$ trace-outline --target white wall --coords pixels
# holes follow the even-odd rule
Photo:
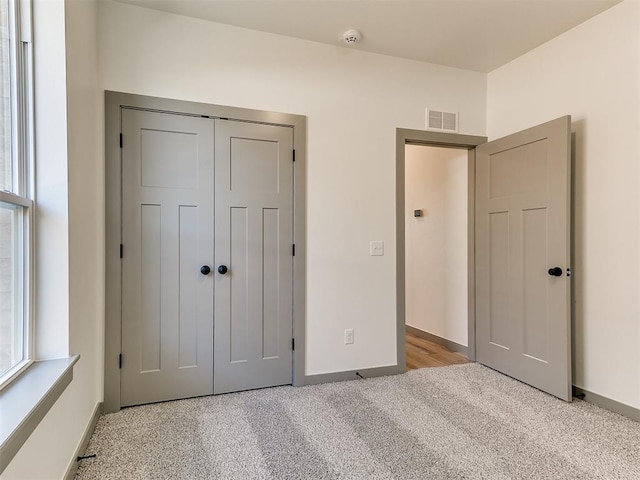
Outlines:
[[[97,89],[97,2],[85,0],[51,1],[40,0],[35,3],[37,99],[38,137],[38,195],[40,218],[38,225],[38,260],[43,268],[38,269],[38,352],[40,357],[59,357],[79,353],[81,358],[75,367],[73,381],[2,474],[2,479],[61,479],[71,462],[96,405],[102,398],[103,299],[104,195],[103,182],[100,96]]]
[[[307,186],[307,375],[396,364],[394,204],[395,127],[424,128],[424,108],[434,103],[460,113],[460,127],[465,134],[485,134],[485,78],[483,74],[388,57],[253,31],[106,1],[100,3],[100,70],[103,89],[307,115],[308,121],[307,147],[308,163]],[[385,241],[385,257],[369,257],[369,241]],[[346,346],[342,343],[345,328],[355,328],[355,344]]]
[[[33,10],[34,32],[33,45],[35,77],[34,82],[35,129],[37,140],[35,146],[35,199],[37,203],[35,249],[36,308],[35,314],[38,320],[35,342],[35,352],[38,359],[60,358],[67,355],[69,346],[68,327],[69,311],[68,238],[67,132],[65,23],[64,5],[60,2],[35,1]]]
[[[465,346],[468,345],[468,156],[467,150],[411,145],[406,145],[405,153],[405,244],[406,324]],[[423,210],[423,217],[414,217],[413,211],[417,209]]]
[[[572,129],[575,134],[575,256],[573,281],[575,286],[575,385],[634,407],[640,407],[640,231],[639,165],[640,151],[640,77],[640,4],[634,0],[627,0],[488,75],[487,132],[491,139],[567,114],[572,114]]]
[[[104,114],[103,95],[98,89],[98,38],[97,34],[98,10],[98,0],[66,0],[68,153],[69,239],[70,353],[80,353],[82,360],[73,373],[82,376],[85,372],[92,384],[85,389],[85,403],[93,408],[98,400],[102,399],[103,382],[102,378],[104,354],[104,291],[105,287],[104,250],[105,236],[103,118]]]
[[[103,95],[98,89],[98,0],[66,0],[67,99],[69,220],[69,341],[71,354],[80,354],[81,358],[74,370],[74,381],[71,386],[73,400],[66,405],[69,412],[73,412],[73,421],[69,423],[68,430],[73,429],[69,443],[62,448],[75,450],[83,432],[98,402],[102,401],[104,346],[104,285],[105,281],[104,258],[104,196]]]

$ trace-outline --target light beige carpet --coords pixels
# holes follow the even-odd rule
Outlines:
[[[96,459],[82,461],[77,479],[376,479],[640,479],[640,424],[581,401],[564,402],[479,365],[471,364],[415,370],[402,375],[299,388],[283,387],[130,408],[101,417],[86,454],[96,453]]]

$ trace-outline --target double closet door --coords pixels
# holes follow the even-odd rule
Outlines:
[[[293,201],[292,128],[288,127],[123,108],[122,115],[122,331],[121,406],[126,406],[292,383],[292,275]]]

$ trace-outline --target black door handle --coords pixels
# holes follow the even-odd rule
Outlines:
[[[211,271],[210,267],[206,265],[205,265],[201,267],[200,272],[204,275],[208,275]]]
[[[562,276],[563,272],[562,268],[558,267],[553,267],[548,270],[548,274],[551,276],[559,277]]]
[[[228,271],[228,269],[226,265],[220,265],[217,270],[219,274],[223,275],[227,273]]]

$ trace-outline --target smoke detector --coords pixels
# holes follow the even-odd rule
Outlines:
[[[343,40],[349,45],[354,45],[358,43],[361,39],[362,37],[361,33],[357,30],[352,29],[347,31],[343,34]]]

